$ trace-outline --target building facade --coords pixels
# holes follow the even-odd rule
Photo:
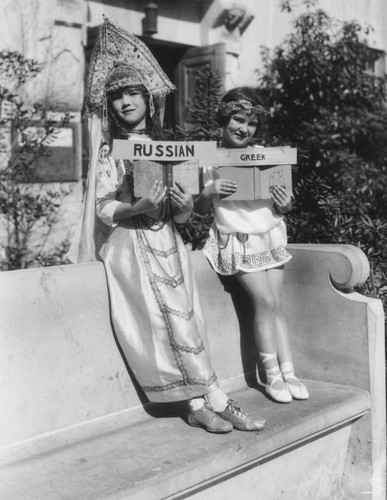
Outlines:
[[[38,78],[26,87],[23,98],[28,102],[41,101],[56,112],[69,111],[72,115],[71,124],[57,144],[53,144],[53,163],[58,163],[45,170],[47,183],[63,182],[72,184],[72,193],[64,209],[64,225],[71,225],[79,210],[82,193],[82,180],[87,162],[87,136],[81,115],[84,93],[84,82],[88,61],[104,14],[146,42],[177,88],[176,93],[168,98],[166,120],[168,125],[190,125],[189,109],[194,95],[194,80],[192,76],[197,69],[208,68],[222,77],[224,90],[239,85],[258,85],[258,70],[262,67],[261,48],[266,47],[271,49],[279,44],[291,30],[293,17],[280,8],[280,0],[56,0],[1,0],[0,33],[0,49],[14,50],[43,63],[43,70]],[[385,0],[319,0],[317,5],[339,19],[356,21],[373,27],[368,44],[379,54],[371,69],[379,75],[384,74],[387,43],[387,4]],[[301,0],[293,0],[296,13],[305,7]]]

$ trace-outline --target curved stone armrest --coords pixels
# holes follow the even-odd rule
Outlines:
[[[368,259],[362,250],[352,245],[336,244],[290,244],[289,249],[290,253],[295,256],[299,250],[303,253],[300,263],[303,266],[310,262],[315,272],[328,272],[332,284],[338,289],[343,292],[352,292],[353,288],[364,283],[369,276],[370,270]]]

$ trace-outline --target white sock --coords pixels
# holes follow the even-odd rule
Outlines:
[[[216,412],[220,412],[226,409],[228,400],[229,399],[227,395],[219,388],[217,388],[217,389],[211,392],[206,394],[206,398],[210,407]]]
[[[188,404],[190,408],[192,411],[196,411],[203,407],[205,400],[203,397],[198,397],[190,400],[189,400]]]

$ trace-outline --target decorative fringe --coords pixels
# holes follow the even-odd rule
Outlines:
[[[149,93],[149,103],[150,117],[152,118],[155,112],[155,108],[154,104],[153,97],[152,93],[147,89]]]
[[[108,128],[108,107],[106,94],[105,94],[103,102],[102,113],[102,128],[105,132]]]

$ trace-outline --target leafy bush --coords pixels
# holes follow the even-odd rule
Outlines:
[[[367,293],[378,294],[386,304],[387,252],[387,221],[385,209],[387,200],[387,144],[385,140],[387,121],[385,78],[377,77],[365,70],[375,53],[365,43],[370,30],[354,22],[339,22],[320,9],[310,8],[294,19],[294,30],[272,53],[264,52],[264,69],[260,74],[260,86],[270,107],[269,134],[276,142],[296,146],[300,154],[294,178],[295,207],[287,219],[290,242],[340,243],[355,244],[365,252],[371,263],[372,277],[361,290]],[[292,4],[284,1],[282,7],[292,13]],[[316,2],[307,1],[308,7]]]
[[[68,123],[70,117],[66,114],[59,124],[51,117],[49,112],[38,104],[26,107],[20,95],[24,84],[34,78],[40,71],[41,67],[36,61],[25,58],[17,52],[0,51],[0,171],[0,269],[5,270],[20,269],[40,265],[50,265],[54,263],[61,263],[66,249],[66,243],[49,251],[43,251],[53,225],[60,205],[67,191],[62,188],[55,190],[47,190],[38,182],[36,166],[39,159],[50,154],[48,146],[57,136],[59,129]]]
[[[208,141],[215,141],[219,142],[221,138],[221,132],[215,118],[216,110],[218,104],[222,93],[223,87],[222,78],[217,74],[207,69],[196,71],[193,76],[194,80],[194,96],[191,108],[189,109],[191,126],[186,128],[176,127],[166,131],[166,138],[173,140]],[[200,217],[196,214],[190,218],[188,223],[177,227],[185,244],[190,244],[193,250],[201,249],[208,236],[210,227],[214,216],[210,213]]]
[[[165,131],[165,138],[173,140],[212,141],[219,141],[221,137],[221,133],[215,117],[216,109],[222,93],[223,85],[222,78],[217,74],[208,69],[199,69],[193,74],[194,88],[194,95],[192,105],[189,109],[189,118],[190,126],[183,128],[178,126],[174,128]]]

